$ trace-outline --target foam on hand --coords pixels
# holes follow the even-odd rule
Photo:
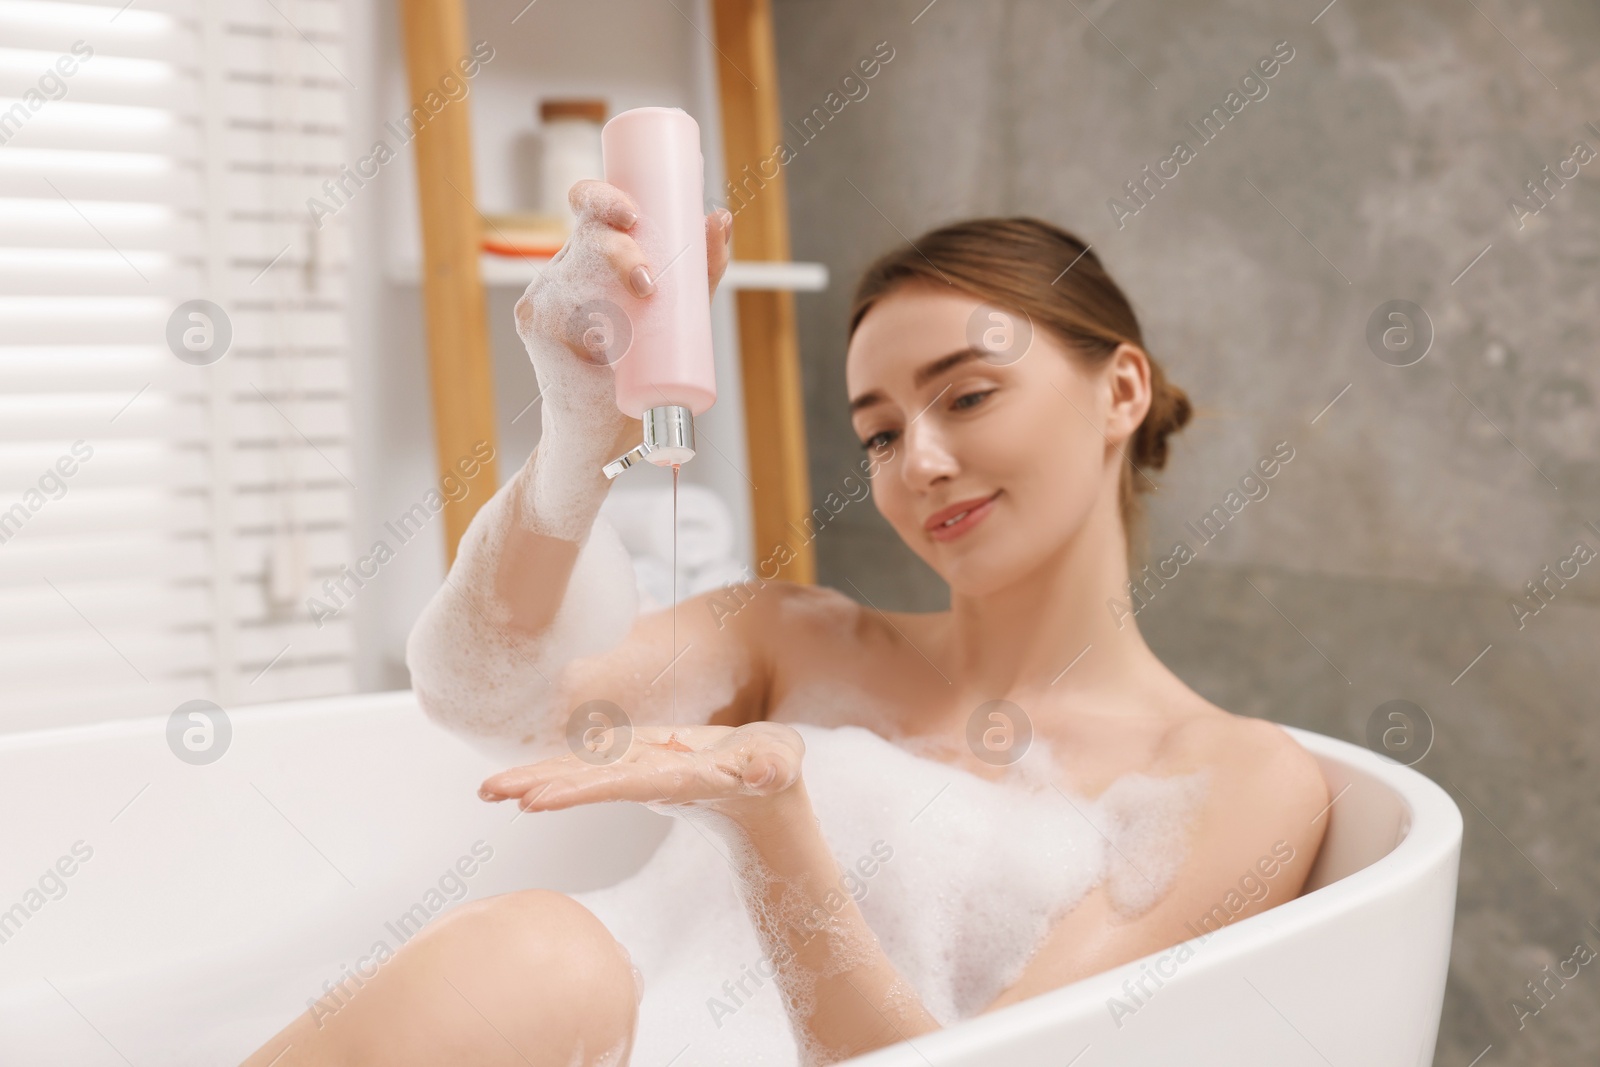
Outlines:
[[[1119,911],[1146,909],[1169,890],[1186,854],[1188,828],[1205,788],[1204,774],[1168,779],[1128,774],[1093,799],[1060,792],[1033,751],[1004,780],[994,782],[937,759],[924,758],[862,727],[791,723],[807,745],[802,772],[820,825],[843,873],[836,901],[854,897],[871,933],[848,938],[835,908],[787,890],[774,911],[752,915],[739,886],[763,877],[752,852],[682,809],[654,806],[679,818],[658,850],[637,874],[612,887],[576,894],[628,949],[645,982],[632,1063],[664,1063],[690,1045],[697,1065],[795,1065],[820,1061],[820,1051],[802,1047],[789,1020],[814,1010],[814,979],[786,977],[775,964],[773,930],[806,920],[831,943],[827,967],[837,973],[880,947],[905,982],[888,1011],[915,998],[944,1026],[976,1014],[1014,983],[1054,924],[1102,883]]]

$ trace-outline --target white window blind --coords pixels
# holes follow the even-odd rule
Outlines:
[[[304,204],[347,160],[341,10],[336,0],[141,0],[135,5],[0,0],[0,730],[167,713],[184,701],[205,697],[225,706],[353,689],[349,614],[315,625],[305,600],[350,560],[352,457],[344,230],[337,217],[315,230]],[[225,356],[205,366],[180,360],[166,339],[174,310],[194,299],[211,301],[225,313],[209,327],[233,335]],[[192,343],[204,341],[207,319],[181,319]]]

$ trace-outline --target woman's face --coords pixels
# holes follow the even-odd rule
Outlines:
[[[854,431],[877,463],[871,486],[875,505],[905,542],[959,594],[983,595],[1023,579],[1072,541],[1090,519],[1116,521],[1121,450],[1148,408],[1148,366],[1138,348],[1125,344],[1101,367],[1090,370],[1046,329],[1030,329],[1026,317],[997,309],[968,294],[936,284],[906,283],[878,301],[864,317],[848,345],[846,375]]]

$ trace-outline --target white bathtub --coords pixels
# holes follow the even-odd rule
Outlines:
[[[430,915],[430,888],[465,886],[464,900],[534,885],[573,892],[610,883],[637,869],[666,831],[669,819],[636,805],[610,804],[531,816],[477,801],[474,787],[497,766],[421,716],[409,692],[255,707],[231,714],[233,736],[224,758],[200,767],[179,760],[167,746],[165,718],[0,737],[0,938],[0,1065],[217,1065],[237,1063],[350,969],[361,967],[379,940],[398,946],[394,920],[417,905]],[[1180,965],[1156,956],[850,1062],[861,1067],[1049,1067],[1139,1064],[1412,1067],[1431,1063],[1448,963],[1461,832],[1460,814],[1446,794],[1421,775],[1346,743],[1297,730],[1292,733],[1319,758],[1336,800],[1310,892],[1208,938]],[[1107,1001],[1157,961],[1171,977],[1132,1014],[1114,1020]]]

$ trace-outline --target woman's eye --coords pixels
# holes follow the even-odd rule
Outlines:
[[[868,451],[885,447],[892,441],[895,431],[886,430],[873,435],[862,442],[862,448]]]
[[[977,391],[963,395],[955,399],[952,403],[952,407],[960,409],[973,407],[980,400],[995,391],[991,389],[989,390]]]

